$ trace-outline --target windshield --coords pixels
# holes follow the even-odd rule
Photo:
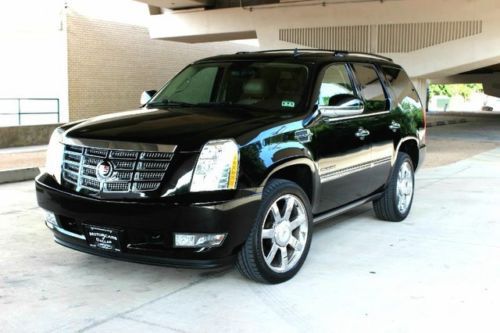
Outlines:
[[[258,109],[292,111],[298,107],[302,100],[307,82],[307,67],[299,64],[267,62],[237,62],[233,63],[217,63],[195,64],[188,67],[171,80],[148,104],[149,106],[218,105],[228,105],[245,106]]]

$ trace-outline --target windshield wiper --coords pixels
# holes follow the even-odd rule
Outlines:
[[[190,107],[196,105],[194,104],[185,102],[173,101],[172,101],[165,100],[156,102],[148,103],[147,106],[149,107]]]

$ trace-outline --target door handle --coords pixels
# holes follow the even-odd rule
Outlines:
[[[393,120],[389,126],[389,130],[390,129],[394,132],[395,132],[402,127],[401,126],[398,122],[397,122]]]
[[[370,133],[369,131],[361,127],[360,127],[356,133],[355,132],[355,136],[359,138],[360,140],[364,140]]]

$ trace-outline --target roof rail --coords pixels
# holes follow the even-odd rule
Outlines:
[[[346,55],[357,56],[361,56],[375,58],[380,59],[388,61],[393,62],[393,59],[388,57],[383,56],[376,54],[364,52],[347,52],[343,54]],[[339,51],[340,54],[343,51]]]
[[[277,49],[257,51],[243,51],[235,53],[237,54],[241,54],[264,53],[268,53],[289,52],[293,52],[293,56],[298,56],[305,53],[312,52],[316,52],[331,53],[335,56],[345,56],[349,55],[356,56],[361,56],[375,58],[393,62],[393,59],[383,56],[377,54],[362,52],[352,52],[345,50],[337,50],[314,48],[294,48],[290,49]]]
[[[345,53],[349,51],[342,51],[326,49],[308,48],[292,48],[290,49],[272,49],[268,50],[252,51],[244,51],[238,52],[235,54],[239,54],[260,53],[268,53],[289,52],[293,52],[295,56],[301,54],[299,53],[308,52],[318,52],[335,53],[333,54],[340,53]]]

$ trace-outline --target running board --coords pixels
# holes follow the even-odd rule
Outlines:
[[[344,213],[348,211],[364,204],[368,202],[372,201],[377,198],[381,195],[379,192],[378,194],[372,195],[363,199],[356,201],[352,203],[325,213],[320,214],[314,217],[313,219],[313,223],[316,224],[323,222],[331,218],[335,217]]]

